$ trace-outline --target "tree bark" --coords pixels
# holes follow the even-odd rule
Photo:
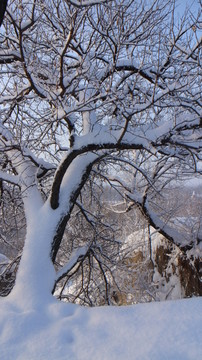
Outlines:
[[[1,0],[0,5],[0,26],[1,26],[3,21],[5,12],[6,10],[7,4],[7,0]]]

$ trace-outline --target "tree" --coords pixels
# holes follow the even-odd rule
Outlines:
[[[187,11],[179,25],[175,20],[175,2],[157,0],[152,3],[131,1],[85,2],[59,0],[49,1],[11,1],[4,27],[0,57],[2,83],[1,88],[0,107],[1,180],[3,189],[8,183],[20,189],[26,220],[26,240],[13,294],[22,306],[29,306],[29,300],[38,307],[50,297],[57,280],[95,251],[96,243],[87,243],[77,249],[68,263],[57,274],[54,267],[66,227],[86,183],[98,184],[100,177],[117,189],[126,190],[126,196],[140,205],[150,221],[183,250],[195,246],[195,244],[183,243],[176,232],[171,233],[165,223],[151,208],[148,198],[149,190],[142,195],[139,188],[124,182],[121,178],[121,168],[142,174],[150,189],[155,187],[155,182],[172,168],[172,176],[180,176],[182,167],[190,173],[199,174],[198,163],[201,158],[201,137],[199,61],[200,41],[197,36],[198,16],[193,18]],[[156,169],[151,178],[148,169],[152,158],[157,162]],[[84,206],[83,215],[87,214]]]

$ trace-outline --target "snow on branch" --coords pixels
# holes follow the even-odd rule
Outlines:
[[[2,139],[1,141],[3,144],[6,143],[5,148],[6,151],[13,150],[13,149],[17,150],[19,154],[21,154],[22,160],[24,157],[24,159],[28,158],[36,167],[40,169],[38,173],[38,177],[44,176],[43,175],[45,170],[46,173],[47,171],[56,169],[56,165],[48,162],[43,159],[44,158],[38,158],[22,141],[21,146],[14,145],[13,142],[13,137],[11,133],[0,121],[0,134]],[[15,183],[15,180],[11,181],[10,179],[9,181],[10,174],[6,174],[8,180],[6,180],[5,175],[3,179],[12,183]]]
[[[60,280],[66,275],[74,268],[77,263],[84,259],[84,258],[88,252],[89,248],[86,244],[85,246],[80,247],[74,251],[69,260],[67,264],[63,266],[61,270],[57,272],[56,277],[56,282]]]
[[[0,121],[0,135],[4,141],[12,141],[13,137],[10,131],[2,124],[1,119]]]
[[[186,233],[180,232],[168,225],[165,221],[161,220],[158,214],[152,210],[150,206],[148,201],[147,196],[142,196],[136,191],[135,190],[133,194],[127,194],[127,197],[131,200],[135,202],[140,208],[142,212],[147,219],[150,225],[155,229],[162,235],[168,239],[168,240],[176,245],[184,252],[193,248],[193,244],[192,242],[188,242],[187,239]]]
[[[34,164],[42,170],[49,170],[56,169],[56,165],[48,162],[43,159],[44,158],[39,158],[33,154],[33,152],[27,147],[25,147],[22,152],[22,153],[24,157],[28,157]]]
[[[0,171],[0,178],[3,182],[4,181],[11,183],[15,185],[19,185],[19,176],[17,175],[13,175],[5,172],[1,170]]]
[[[19,52],[14,50],[2,50],[4,51],[0,51],[0,64],[7,64],[11,63],[15,61],[22,61],[21,58],[21,56]]]
[[[67,3],[71,3],[73,5],[77,7],[84,7],[96,5],[102,4],[108,2],[105,0],[79,0],[81,1],[77,0],[70,0],[68,1],[66,0]]]

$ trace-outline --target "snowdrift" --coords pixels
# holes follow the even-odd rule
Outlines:
[[[24,312],[8,299],[0,299],[0,346],[1,352],[0,359],[5,360],[57,360],[130,360],[191,360],[202,359],[202,298],[196,298],[173,301],[149,303],[125,307],[114,307],[84,308],[77,305],[60,303],[53,299],[41,309],[34,309]]]

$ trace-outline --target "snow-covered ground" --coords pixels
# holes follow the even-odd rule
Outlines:
[[[162,302],[156,302],[125,307],[114,307],[84,308],[77,305],[60,303],[53,299],[40,310],[31,309],[25,312],[16,306],[11,296],[0,300],[0,360],[7,360],[102,360],[190,360],[202,359],[202,298],[195,298],[182,300]]]

